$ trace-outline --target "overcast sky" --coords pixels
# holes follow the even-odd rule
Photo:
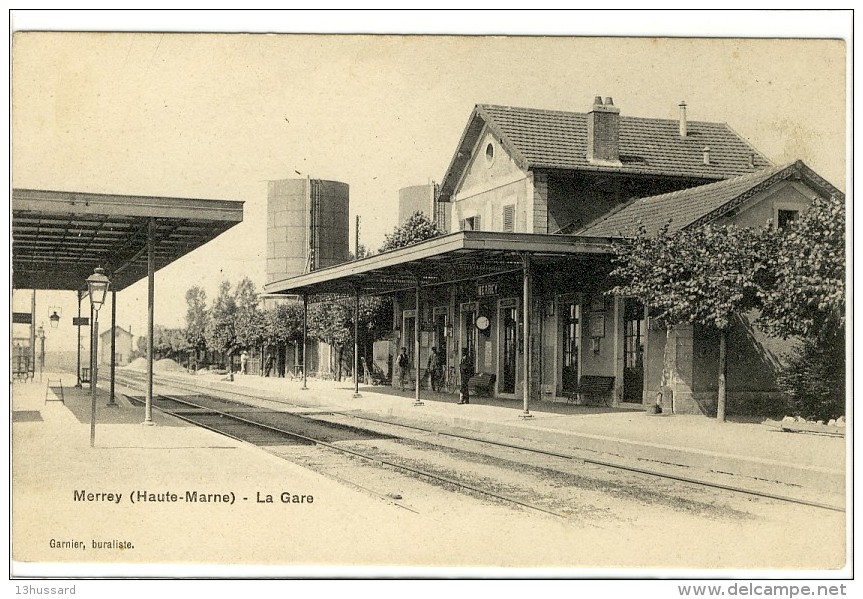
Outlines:
[[[442,179],[474,104],[487,103],[586,112],[595,95],[611,96],[623,115],[676,119],[679,101],[687,101],[689,119],[726,122],[776,164],[801,159],[840,189],[846,189],[846,43],[835,40],[653,39],[549,37],[498,37],[17,33],[13,42],[12,167],[13,187],[240,200],[245,201],[244,223],[156,274],[156,322],[171,326],[183,325],[185,289],[200,283],[212,299],[220,280],[250,276],[260,289],[264,279],[267,180],[309,175],[349,183],[351,220],[358,214],[362,219],[361,242],[374,250],[396,223],[398,188]],[[73,294],[39,293],[36,322],[47,320],[49,306],[61,306],[64,318],[52,349],[74,349]],[[146,280],[119,294],[118,323],[142,334],[146,323]],[[572,32],[579,32],[579,13],[568,13]],[[15,309],[29,308],[29,298],[15,296]]]

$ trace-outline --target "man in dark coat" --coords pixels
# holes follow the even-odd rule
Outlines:
[[[457,404],[469,404],[469,381],[473,374],[473,363],[468,352],[468,348],[463,348],[459,366],[460,370],[460,379],[461,383],[460,388],[460,400]]]

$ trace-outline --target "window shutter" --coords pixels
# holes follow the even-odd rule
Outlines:
[[[481,220],[479,215],[478,215],[473,219],[474,221],[474,225],[473,230],[477,230],[477,231],[481,230],[481,226],[480,224]]]
[[[462,219],[458,222],[460,222],[460,230],[462,231],[466,230],[466,219]]]
[[[503,231],[508,232],[514,232],[515,205],[507,205],[503,207]]]

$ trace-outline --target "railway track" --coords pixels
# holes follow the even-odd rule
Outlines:
[[[265,447],[269,445],[302,444],[318,446],[410,474],[421,479],[432,481],[453,488],[492,498],[497,501],[564,519],[569,516],[565,513],[484,488],[478,484],[470,484],[451,476],[401,463],[394,459],[389,459],[338,444],[343,441],[392,438],[387,435],[368,430],[341,424],[327,422],[300,415],[265,409],[249,409],[235,402],[202,394],[182,398],[175,395],[154,392],[153,408],[193,424],[246,443]],[[384,495],[342,477],[333,477],[359,489],[368,491],[401,507],[414,511]],[[133,403],[142,405],[144,399],[134,396],[126,396]],[[137,377],[124,375],[125,382]],[[297,427],[304,429],[304,433],[296,432]]]
[[[593,457],[561,452],[458,433],[436,430],[419,426],[375,418],[365,415],[335,411],[329,411],[307,416],[303,418],[356,429],[344,423],[332,422],[332,418],[365,422],[362,429],[374,434],[384,434],[389,438],[400,436],[390,433],[376,433],[368,428],[369,424],[385,427],[394,427],[412,431],[420,436],[429,435],[513,451],[524,456],[539,456],[631,473],[635,475],[679,483],[696,488],[718,490],[724,492],[837,512],[845,512],[843,507],[824,502],[709,480],[644,467],[618,463]],[[322,444],[335,450],[356,455],[365,459],[410,472],[417,476],[423,476],[477,493],[492,496],[500,500],[561,517],[566,515],[554,510],[531,505],[486,491],[478,486],[467,485],[454,479],[402,465],[378,456],[366,455],[340,447],[330,446],[324,441],[308,437],[305,442]],[[292,408],[311,409],[311,406],[244,393],[240,391],[219,391],[219,394],[273,403]],[[172,380],[164,384],[200,394],[200,387]],[[140,380],[137,374],[123,373],[127,379]],[[429,446],[441,446],[437,441]],[[217,401],[230,402],[236,401],[224,399]]]

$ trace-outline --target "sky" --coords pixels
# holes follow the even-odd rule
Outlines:
[[[249,276],[260,290],[264,281],[267,180],[304,176],[337,180],[350,184],[351,248],[355,215],[361,216],[360,242],[375,250],[396,224],[399,188],[442,179],[475,103],[485,103],[587,112],[595,95],[611,96],[623,115],[677,119],[679,101],[686,100],[689,119],[726,122],[776,164],[801,159],[840,189],[846,190],[847,127],[846,42],[835,39],[707,39],[575,37],[579,34],[665,33],[669,28],[646,24],[636,13],[623,18],[603,13],[586,26],[587,13],[565,12],[552,19],[546,12],[531,30],[531,13],[511,13],[495,27],[485,16],[458,12],[458,26],[434,13],[423,28],[420,14],[358,26],[347,13],[327,21],[328,29],[308,15],[262,14],[193,15],[194,29],[255,31],[361,31],[553,34],[558,36],[231,34],[17,32],[12,43],[12,183],[13,187],[234,200],[244,201],[244,222],[156,274],[155,321],[166,326],[183,326],[185,290],[200,284],[212,299],[221,280]],[[745,20],[717,16],[711,35],[817,35],[846,29],[818,25],[818,15],[797,14],[793,22],[748,12]],[[49,333],[46,350],[75,350],[74,293],[37,292],[37,323],[46,321],[52,307],[61,309],[61,327]],[[146,327],[146,279],[119,293],[117,324],[141,335]],[[189,30],[182,14],[163,15],[147,26],[154,13],[137,23],[132,13],[100,26],[114,29]],[[673,14],[677,34],[704,34],[710,13]],[[74,29],[101,21],[86,14],[48,24]],[[52,15],[17,15],[12,27],[30,30]],[[17,291],[13,298],[14,310],[29,310],[30,292]]]

